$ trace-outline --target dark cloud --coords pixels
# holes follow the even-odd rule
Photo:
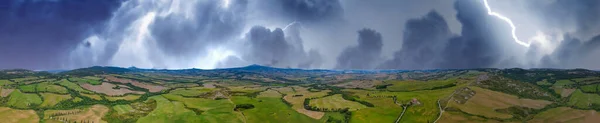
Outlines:
[[[327,19],[338,19],[343,14],[343,10],[338,0],[283,0],[282,3],[283,8],[285,14],[296,20],[305,21],[315,21]]]
[[[61,68],[68,53],[72,49],[89,33],[95,31],[92,29],[99,29],[104,21],[110,18],[112,11],[120,5],[121,0],[58,0],[54,1],[32,0],[2,0],[0,3],[0,55],[0,69],[5,68],[51,69]]]
[[[228,40],[240,34],[245,22],[246,0],[232,0],[226,9],[224,9],[222,3],[215,1],[197,3],[193,9],[193,15],[177,14],[172,14],[162,17],[157,17],[149,28],[152,32],[152,34],[157,41],[159,47],[166,53],[170,55],[175,55],[186,56],[190,54],[198,54],[207,45],[213,43],[219,44]]]
[[[400,50],[395,53],[393,59],[388,61],[378,68],[385,69],[431,69],[437,67],[434,61],[438,61],[442,50],[451,36],[452,35],[444,18],[436,12],[432,11],[422,18],[416,19],[412,19],[407,21],[405,26],[404,33],[403,44]]]
[[[304,51],[302,44],[302,40],[299,33],[299,23],[294,23],[286,28],[285,30],[278,28],[271,30],[261,26],[254,26],[246,35],[247,50],[243,51],[241,58],[233,57],[228,58],[225,63],[238,65],[243,64],[255,64],[278,67],[305,68],[318,68],[320,65],[321,55],[316,51],[311,49],[308,53]]]
[[[600,61],[597,57],[598,53],[597,52],[600,48],[600,35],[594,37],[588,41],[582,41],[576,38],[569,35],[565,35],[564,38],[559,45],[553,52],[552,54],[544,56],[541,60],[541,67],[556,68],[595,68],[600,67],[597,63]]]
[[[342,52],[337,58],[337,62],[336,69],[373,69],[376,63],[380,60],[380,56],[382,47],[382,38],[381,34],[371,29],[363,29],[358,31],[358,46],[349,47],[342,51]]]
[[[538,8],[533,11],[538,11],[540,16],[545,19],[545,23],[549,24],[549,27],[558,28],[565,30],[572,30],[574,27],[574,31],[571,35],[575,36],[578,38],[590,38],[599,34],[600,34],[600,1],[596,0],[556,0],[546,4],[540,4],[540,1],[531,2],[531,8]]]
[[[297,21],[310,24],[311,23],[317,23],[331,21],[335,21],[339,22],[343,17],[344,11],[339,0],[261,0],[253,2],[257,2],[257,7],[256,11],[259,11],[262,15],[263,13],[265,18],[276,19],[280,19],[285,22]]]
[[[444,69],[467,68],[482,68],[502,66],[515,66],[514,62],[508,62],[504,59],[515,59],[513,58],[506,58],[502,52],[500,42],[505,41],[503,37],[510,37],[510,35],[505,33],[510,29],[499,28],[506,31],[497,31],[498,27],[492,28],[488,25],[506,24],[497,19],[489,17],[479,1],[470,1],[464,0],[455,2],[455,8],[457,11],[457,18],[462,25],[462,31],[460,36],[452,36],[446,21],[436,12],[431,12],[421,19],[415,19],[409,20],[406,24],[402,49],[394,54],[392,59],[379,66],[379,69],[436,69],[440,68]]]

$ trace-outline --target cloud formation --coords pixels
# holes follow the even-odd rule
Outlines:
[[[382,35],[374,30],[366,28],[358,31],[358,45],[346,48],[337,58],[337,62],[336,69],[373,69],[380,59],[380,56],[382,48]]]
[[[225,68],[257,64],[278,67],[303,68],[368,69],[426,69],[508,67],[599,68],[600,44],[600,2],[596,0],[510,1],[496,1],[489,3],[494,10],[512,19],[517,27],[517,36],[524,41],[533,41],[529,48],[518,45],[512,40],[510,28],[505,22],[486,13],[481,0],[433,1],[398,1],[322,0],[100,0],[6,0],[0,2],[0,69],[11,68],[46,69],[67,69],[102,65],[126,67],[133,66],[144,68]],[[510,6],[502,7],[501,2],[511,2]],[[525,5],[526,9],[516,7]]]
[[[290,68],[319,68],[321,56],[316,50],[305,51],[303,47],[302,40],[299,33],[301,27],[300,23],[292,23],[285,28],[285,30],[278,28],[272,30],[262,26],[255,26],[251,28],[249,32],[247,32],[244,40],[245,46],[241,52],[240,57],[230,57],[222,63],[223,67],[227,67],[231,64],[239,66],[254,64],[277,67]]]
[[[96,30],[101,28],[102,23],[110,18],[112,12],[119,6],[121,1],[117,0],[83,0],[73,1],[69,0],[51,1],[38,0],[34,1],[28,0],[23,1],[15,0],[1,0],[0,5],[0,69],[5,68],[49,69],[64,67],[63,59],[67,57],[68,52],[75,47],[81,40],[85,38],[85,34],[92,33]]]

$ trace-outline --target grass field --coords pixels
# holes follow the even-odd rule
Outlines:
[[[245,117],[247,122],[254,123],[282,123],[280,122],[308,123],[317,122],[317,119],[314,119],[307,116],[299,113],[294,110],[284,103],[283,103],[281,99],[277,98],[262,97],[260,98],[251,98],[243,96],[235,96],[230,99],[236,104],[250,104],[254,105],[254,108],[248,109],[242,111]]]
[[[53,93],[66,94],[68,93],[67,89],[61,86],[55,85],[49,82],[45,82],[41,83],[24,85],[19,86],[19,89],[23,92],[31,93],[40,92],[49,92]]]
[[[76,103],[82,101],[83,101],[83,99],[78,97],[76,97],[71,101]]]
[[[221,121],[236,122],[242,122],[241,116],[233,111],[234,105],[227,100],[218,100],[210,101],[209,99],[197,98],[184,98],[177,95],[173,95],[165,94],[165,96],[154,96],[149,98],[157,101],[157,105],[156,109],[151,112],[146,116],[139,119],[138,122],[144,123],[149,122],[165,123],[176,122],[217,122]],[[194,108],[203,111],[200,115],[195,112],[185,107]],[[179,101],[169,101],[166,97],[172,100],[181,100]]]
[[[196,87],[194,88],[180,88],[173,90],[168,93],[173,94],[189,97],[196,96],[198,96],[215,90],[217,89],[210,88]]]
[[[23,92],[27,92],[32,93],[36,92],[36,90],[37,84],[31,84],[27,85],[23,85],[19,86],[19,89]]]
[[[387,90],[392,91],[409,91],[424,90],[428,90],[438,88],[449,87],[453,85],[456,81],[456,79],[450,79],[446,80],[442,80],[422,81],[411,80],[405,81],[398,81],[394,80],[390,81],[385,81],[385,83],[389,84],[393,84],[392,85],[387,87]]]
[[[450,102],[450,106],[460,109],[460,110],[470,114],[474,114],[484,116],[488,118],[492,118],[507,119],[512,118],[512,115],[508,114],[501,113],[496,111],[496,109],[501,109],[508,108],[512,106],[519,106],[537,109],[540,109],[553,102],[543,100],[521,99],[516,96],[481,88],[477,87],[468,87],[473,90],[477,93],[466,102],[467,103],[461,104],[457,103],[451,100]]]
[[[582,110],[574,109],[566,107],[560,107],[556,108],[550,109],[533,116],[535,117],[527,122],[537,122],[541,123],[543,122],[548,123],[553,122],[551,123],[556,123],[560,122],[561,123],[566,122],[571,123],[595,123],[599,121],[600,121],[600,114],[597,112],[593,110]]]
[[[351,117],[350,122],[362,123],[366,122],[381,123],[391,122],[395,122],[395,121],[402,111],[402,107],[398,106],[400,105],[395,104],[392,98],[381,98],[365,97],[361,97],[361,99],[369,102],[375,105],[375,107],[370,107],[362,109],[355,111],[352,112],[352,116]],[[425,118],[427,117],[422,117]]]
[[[68,92],[69,91],[65,88],[61,86],[52,84],[53,83],[46,82],[45,83],[41,83],[37,84],[36,90],[38,91],[36,92],[48,92],[62,94],[67,94]]]
[[[119,114],[123,114],[128,113],[134,111],[134,109],[129,105],[116,105],[111,108],[114,110]]]
[[[593,85],[588,85],[582,86],[580,87],[583,92],[590,93],[594,93],[598,92],[597,87],[599,84],[591,84]]]
[[[402,107],[394,103],[393,99],[386,97],[392,96],[396,96],[399,103],[406,103],[413,99],[416,99],[422,104],[408,107],[401,121],[399,122],[430,122],[435,120],[439,114],[439,110],[437,100],[449,96],[457,88],[465,86],[465,84],[458,84],[460,85],[441,89],[404,92],[371,91],[352,89],[346,89],[342,91],[352,92],[354,96],[358,96],[360,100],[369,102],[375,105],[375,107],[370,107],[354,111],[350,122],[394,122],[402,111]],[[464,83],[462,79],[457,79],[457,83]]]
[[[329,96],[316,99],[312,99],[310,102],[310,106],[314,106],[318,108],[323,108],[332,110],[333,109],[340,109],[349,108],[350,111],[354,111],[360,109],[365,108],[367,107],[357,102],[350,101],[343,99],[341,94],[337,94],[335,95]]]
[[[556,82],[556,84],[555,82],[553,86],[566,86],[575,84],[576,83],[570,80],[560,80]]]
[[[99,85],[103,82],[99,80],[101,79],[89,79],[76,77],[72,77],[68,79],[72,80],[71,81],[79,83],[86,83],[94,85]],[[86,77],[89,78],[91,77]]]
[[[15,83],[8,80],[0,80],[0,87],[5,87],[3,86],[11,85],[15,84]]]
[[[35,105],[38,105],[42,103],[42,100],[38,95],[34,94],[29,94],[23,93],[17,89],[10,94],[8,103],[7,104],[14,107],[21,108],[27,108],[31,107]]]
[[[42,78],[34,77],[27,77],[23,78],[11,79],[14,80],[16,82],[21,82],[35,80],[40,79]]]
[[[1,123],[2,122],[7,123],[32,123],[39,122],[39,118],[35,111],[33,110],[21,110],[13,109],[5,107],[0,107],[0,119],[2,119]]]
[[[600,104],[600,95],[596,94],[590,94],[584,93],[580,90],[578,89],[571,95],[569,100],[567,104],[573,106],[580,108],[588,108],[593,104]]]
[[[106,99],[110,101],[125,100],[129,101],[134,100],[135,100],[141,97],[141,95],[132,95],[130,94],[128,95],[116,97],[110,96],[105,96]]]
[[[43,99],[43,101],[40,106],[43,107],[50,107],[54,106],[60,102],[66,100],[73,98],[69,95],[62,95],[50,93],[42,93],[39,95],[42,95]]]
[[[346,121],[344,114],[343,114],[339,112],[326,112],[324,116],[320,119],[319,118],[319,122],[325,123],[329,120],[333,121],[335,123],[345,123]],[[338,121],[340,122],[335,122]]]
[[[278,92],[274,90],[270,89],[269,90],[262,92],[257,96],[260,97],[269,97],[280,98],[283,96]]]
[[[236,121],[241,121],[242,119],[241,114],[233,111],[233,109],[235,106],[230,100],[226,99],[215,100],[202,98],[186,98],[181,96],[169,94],[165,94],[162,96],[170,100],[181,102],[189,109],[193,109],[198,110],[203,112],[198,117],[201,121],[208,122],[217,122],[227,120]]]
[[[68,80],[64,79],[62,80],[58,83],[58,84],[66,87],[70,89],[74,90],[78,92],[87,93],[89,94],[94,93],[90,91],[82,88],[82,87],[75,83],[69,82]]]

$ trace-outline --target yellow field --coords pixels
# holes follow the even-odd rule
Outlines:
[[[597,112],[593,110],[582,110],[574,109],[566,107],[557,107],[559,108],[555,108],[547,110],[536,115],[536,116],[531,120],[527,122],[538,123],[543,123],[541,122],[547,123],[552,122],[554,123],[561,122],[593,123],[597,123],[600,119],[600,114]]]
[[[294,87],[285,87],[288,88],[294,88],[295,92],[288,93],[284,98],[284,100],[291,104],[292,104],[292,108],[300,113],[304,114],[312,118],[317,119],[321,119],[321,118],[324,114],[324,112],[311,111],[309,110],[304,109],[303,105],[305,98],[321,97],[327,95],[328,89],[327,91],[313,92],[308,91],[307,88],[296,86],[292,86]]]
[[[102,100],[102,97],[100,95],[90,94],[80,93],[80,95],[91,98],[95,100]]]
[[[7,123],[32,123],[39,122],[39,118],[36,114],[34,110],[21,110],[13,109],[5,107],[0,107],[0,119],[2,119],[2,121],[0,122]]]
[[[39,106],[44,107],[50,107],[54,106],[60,102],[66,100],[73,98],[69,95],[62,95],[50,93],[42,93],[39,95],[42,95],[43,99],[43,101],[41,105]]]
[[[477,93],[464,104],[459,104],[451,100],[449,103],[451,107],[455,107],[467,113],[472,114],[481,115],[489,118],[493,118],[508,119],[513,117],[509,114],[500,113],[495,111],[497,109],[501,109],[508,108],[512,106],[520,106],[537,109],[540,109],[553,102],[543,100],[521,99],[516,96],[480,88],[478,87],[469,87]]]
[[[83,110],[48,110],[44,113],[49,115],[49,116],[53,114],[53,112],[74,112],[71,114],[63,114],[49,117],[45,120],[54,121],[61,121],[66,122],[64,121],[75,122],[82,122],[86,121],[96,123],[107,123],[101,119],[109,110],[109,108],[103,105],[94,105],[90,107]]]
[[[0,97],[6,97],[13,91],[15,90],[13,89],[0,88]]]
[[[367,107],[357,102],[350,101],[343,99],[341,94],[337,94],[335,95],[329,96],[321,98],[315,99],[310,100],[310,106],[314,106],[318,108],[324,108],[332,110],[337,109],[349,108],[350,111],[354,111],[360,109],[365,108]]]

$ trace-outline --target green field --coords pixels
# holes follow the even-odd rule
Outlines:
[[[556,82],[556,84],[555,82],[553,86],[566,86],[575,84],[576,83],[570,80],[560,80]]]
[[[138,121],[143,123],[148,122],[214,122],[226,121],[231,122],[242,122],[241,116],[233,111],[233,105],[227,100],[208,101],[207,99],[193,98],[184,98],[180,96],[174,95],[168,95],[169,99],[181,100],[185,102],[174,101],[170,101],[163,96],[154,96],[149,98],[157,101],[157,105],[156,109],[146,116],[139,119]],[[187,108],[186,109],[186,105],[190,105],[189,108],[194,108],[203,111],[200,115],[196,112]]]
[[[387,87],[387,90],[392,91],[408,91],[427,90],[454,86],[454,84],[456,81],[456,79],[449,79],[447,80],[442,80],[422,81],[415,81],[411,80],[407,81],[388,81],[384,82],[392,85]]]
[[[5,87],[3,86],[11,85],[15,84],[15,83],[8,80],[0,80],[0,87]]]
[[[580,90],[579,89],[572,93],[567,104],[571,106],[574,106],[578,108],[584,108],[586,109],[591,107],[589,106],[593,104],[597,105],[600,105],[600,95],[596,94],[590,94],[584,93]]]
[[[33,93],[37,92],[36,90],[37,84],[28,84],[30,85],[25,85],[19,86],[19,88],[22,92],[26,92]]]
[[[61,86],[55,85],[51,84],[53,83],[46,82],[45,83],[31,84],[27,85],[23,85],[19,86],[19,89],[24,92],[30,93],[41,92],[48,92],[62,94],[66,94],[68,93],[67,89]]]
[[[462,123],[497,122],[600,122],[600,98],[599,83],[592,83],[600,78],[600,71],[547,69],[500,69],[488,68],[464,70],[391,71],[332,71],[324,70],[306,71],[302,70],[269,68],[200,70],[157,70],[99,67],[91,67],[55,74],[32,71],[18,72],[10,71],[10,75],[0,69],[0,118],[6,120],[0,122],[85,123],[93,122],[98,123],[205,123],[362,123],[366,122],[381,123],[399,122],[404,123],[458,122]],[[103,82],[104,77],[116,76],[125,81],[141,81],[162,87],[168,87],[161,91],[147,92],[149,87],[140,87],[139,82],[133,85],[113,82]],[[109,96],[111,92],[127,93],[120,96]],[[146,91],[146,93],[132,94],[124,91]],[[90,86],[90,84],[100,84],[109,86]]]
[[[69,91],[65,88],[61,86],[52,84],[50,83],[39,83],[36,88],[37,92],[46,92],[62,94],[67,94],[68,92]]]
[[[111,108],[114,110],[119,114],[123,114],[128,113],[134,111],[134,109],[129,105],[116,105]]]
[[[90,91],[85,89],[78,85],[74,83],[67,81],[69,80],[64,79],[62,80],[57,84],[64,86],[68,88],[79,92],[91,94],[92,93],[94,93]]]
[[[101,79],[95,79],[97,78],[89,79],[76,77],[72,77],[68,79],[71,80],[69,81],[80,83],[88,83],[94,85],[99,85],[103,82],[99,80]],[[87,78],[89,78],[88,76]]]
[[[83,99],[78,97],[75,97],[72,101],[72,102],[77,103],[81,101],[83,101]]]
[[[42,99],[36,94],[29,94],[23,93],[17,89],[10,94],[9,99],[7,103],[10,106],[18,108],[27,108],[34,107],[42,103]]]
[[[234,96],[230,99],[236,104],[250,104],[254,105],[254,108],[248,109],[242,111],[247,119],[247,122],[254,123],[274,123],[287,122],[304,123],[308,123],[317,122],[317,120],[304,115],[297,112],[287,105],[280,100],[282,99],[276,98],[263,97],[259,98],[251,98],[243,96]]]
[[[360,109],[368,107],[357,102],[350,101],[343,99],[341,94],[337,94],[335,95],[310,100],[310,106],[314,106],[318,108],[329,110],[331,110],[349,108],[350,112],[351,111],[357,110]]]
[[[583,86],[580,87],[583,92],[589,93],[593,93],[598,92],[597,87],[599,84],[595,84],[591,85],[587,85]]]
[[[43,99],[43,101],[40,106],[43,107],[50,107],[54,106],[60,102],[63,101],[73,98],[69,95],[62,95],[50,93],[42,93],[39,95],[42,95]]]
[[[197,96],[210,92],[214,91],[216,89],[207,88],[198,87],[194,88],[179,88],[174,90],[168,93],[184,96],[189,97]]]
[[[453,87],[433,90],[429,90],[405,92],[396,92],[376,91],[372,91],[349,89],[343,90],[346,91],[353,92],[353,95],[360,97],[360,99],[371,103],[375,105],[375,107],[370,107],[366,108],[353,112],[351,122],[392,122],[396,120],[403,108],[393,102],[392,98],[386,98],[392,96],[396,96],[399,103],[406,103],[413,99],[416,99],[422,104],[414,106],[410,106],[406,111],[402,119],[402,122],[423,122],[432,121],[436,119],[439,111],[437,100],[444,98],[450,95],[454,90],[463,85]]]

